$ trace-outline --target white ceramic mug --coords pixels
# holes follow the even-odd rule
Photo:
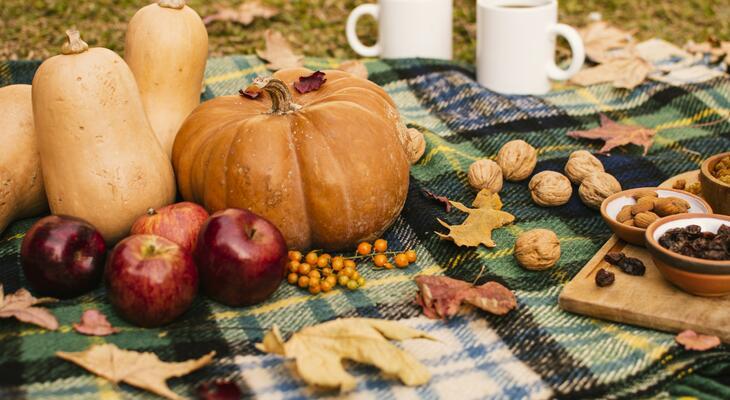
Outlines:
[[[452,18],[453,0],[380,0],[378,4],[364,4],[357,7],[349,15],[346,26],[346,33],[349,44],[355,52],[364,57],[399,58],[416,57],[446,59],[452,59]],[[378,42],[373,46],[366,46],[361,43],[356,33],[356,27],[359,17],[368,14],[372,16],[378,21]]]
[[[585,52],[581,37],[575,29],[567,25],[558,23],[558,7],[557,0],[477,0],[477,77],[480,84],[496,92],[508,94],[544,94],[550,90],[550,80],[567,80],[580,70],[584,62]],[[572,61],[570,66],[564,70],[559,68],[554,61],[556,36],[561,34],[568,42],[572,50]]]

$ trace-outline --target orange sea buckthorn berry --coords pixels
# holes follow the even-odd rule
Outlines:
[[[355,271],[354,269],[349,267],[346,267],[340,272],[344,275],[350,278]]]
[[[372,250],[372,245],[368,242],[361,242],[360,244],[359,242],[357,249],[357,253],[361,255],[365,255],[369,254]]]
[[[363,287],[365,285],[366,281],[364,277],[360,277],[357,281],[359,287]]]
[[[309,287],[309,292],[313,295],[319,294],[321,290],[321,286],[318,282],[317,284],[311,284]]]
[[[329,276],[333,274],[333,272],[332,268],[328,267],[322,269],[322,275],[325,276]]]
[[[306,263],[307,263],[311,265],[316,265],[319,257],[318,256],[315,252],[311,252],[307,254],[305,258]]]
[[[382,254],[378,254],[373,257],[373,263],[377,266],[379,267],[383,267],[388,261],[388,259],[386,255]]]
[[[310,280],[308,276],[300,276],[298,279],[298,286],[302,288],[305,288],[309,286]]]
[[[302,256],[301,252],[294,250],[288,252],[288,256],[289,260],[293,261],[297,261],[300,262],[302,258]]]
[[[302,275],[308,275],[312,268],[310,264],[306,263],[303,263],[299,265],[298,269],[298,273]]]
[[[387,241],[383,239],[378,239],[374,241],[373,247],[375,252],[381,253],[386,251],[387,249]]]
[[[344,267],[349,267],[353,269],[356,269],[357,266],[354,260],[348,259],[347,258],[344,262]]]
[[[417,254],[415,250],[409,250],[405,252],[405,254],[409,263],[412,263],[416,261],[417,259]]]
[[[349,281],[350,280],[348,276],[344,275],[340,275],[337,277],[338,283],[338,284],[342,286],[346,286]]]
[[[359,285],[358,285],[357,281],[353,280],[349,280],[346,285],[349,290],[354,290],[358,289]]]
[[[383,267],[387,269],[393,269],[394,267],[392,263],[388,262],[386,262]]]
[[[407,256],[403,253],[400,253],[395,256],[394,261],[396,266],[400,268],[404,268],[408,266],[409,264]]]
[[[309,275],[310,280],[317,280],[321,279],[321,275],[319,271],[317,270],[313,270],[309,272],[308,277]]]
[[[291,261],[288,263],[290,272],[297,273],[300,265],[301,265],[299,261]]]
[[[326,277],[324,281],[329,283],[331,287],[334,287],[338,282],[337,278],[335,275],[331,275],[327,277]]]
[[[316,263],[318,267],[323,268],[328,266],[329,264],[330,259],[324,255],[320,255]]]
[[[299,278],[298,274],[294,273],[289,273],[287,277],[287,279],[288,283],[293,285],[297,283]]]
[[[337,271],[341,270],[344,266],[344,261],[342,257],[341,256],[337,256],[332,259],[331,263],[332,267],[335,271]]]
[[[352,280],[357,280],[361,277],[360,276],[359,272],[355,271],[350,276],[351,281]]]
[[[322,292],[328,292],[332,290],[333,289],[333,285],[327,280],[325,280],[320,283],[320,287]]]

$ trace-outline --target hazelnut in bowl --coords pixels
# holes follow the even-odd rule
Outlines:
[[[666,216],[689,213],[711,214],[712,210],[709,204],[700,197],[687,192],[675,189],[650,187],[630,189],[616,193],[606,198],[601,205],[601,216],[617,237],[629,243],[640,246],[645,246],[645,230],[650,224],[659,219]]]
[[[689,293],[701,296],[722,296],[730,294],[730,216],[718,214],[679,214],[660,219],[649,226],[646,231],[646,246],[657,268],[665,279]]]
[[[701,165],[699,177],[702,189],[702,195],[713,208],[716,213],[730,215],[730,151],[712,156],[705,160]]]

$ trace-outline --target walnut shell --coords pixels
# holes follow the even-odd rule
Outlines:
[[[533,176],[529,183],[529,188],[533,201],[538,205],[546,207],[563,205],[569,201],[572,194],[572,186],[568,178],[558,172],[552,171],[543,171]]]
[[[604,167],[600,160],[587,151],[583,150],[572,152],[565,166],[565,173],[572,183],[579,185],[583,180],[587,176],[594,172],[605,172]]]
[[[634,216],[634,223],[636,227],[644,229],[659,218],[658,215],[650,211],[648,211],[639,213]]]
[[[531,174],[535,167],[537,162],[537,152],[535,148],[523,140],[514,140],[507,143],[499,150],[496,161],[501,168],[504,178],[510,181],[520,181],[526,179]]]
[[[425,138],[422,132],[414,128],[408,128],[406,132],[404,143],[404,148],[408,157],[409,161],[411,165],[415,164],[423,155],[425,151],[426,145]]]
[[[619,182],[610,174],[603,172],[595,172],[585,177],[579,188],[579,195],[584,204],[590,207],[597,209],[601,208],[601,203],[608,197],[622,190]]]
[[[514,249],[514,255],[518,263],[523,267],[530,270],[543,270],[552,267],[559,259],[561,254],[560,249],[560,243],[558,237],[553,231],[545,229],[533,229],[522,234],[517,238]]]
[[[682,199],[675,197],[666,197],[657,199],[654,206],[654,212],[661,217],[682,213],[687,213],[690,207],[688,202]]]
[[[468,173],[468,180],[470,185],[477,190],[488,189],[493,193],[497,193],[503,188],[503,181],[502,170],[496,162],[486,159],[481,159],[471,164]]]

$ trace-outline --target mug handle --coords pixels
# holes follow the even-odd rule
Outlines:
[[[377,20],[379,13],[379,6],[375,4],[364,4],[355,8],[348,17],[346,25],[346,33],[348,42],[352,49],[361,56],[368,57],[375,57],[379,55],[381,51],[379,42],[372,46],[365,46],[359,39],[356,32],[357,21],[361,16],[369,14]]]
[[[569,79],[579,71],[583,65],[585,58],[585,51],[583,42],[581,36],[575,29],[568,25],[564,24],[556,24],[549,28],[550,34],[563,36],[568,42],[571,48],[572,56],[572,60],[570,66],[564,70],[558,67],[555,63],[554,59],[549,62],[548,69],[548,75],[552,80],[563,81]]]

